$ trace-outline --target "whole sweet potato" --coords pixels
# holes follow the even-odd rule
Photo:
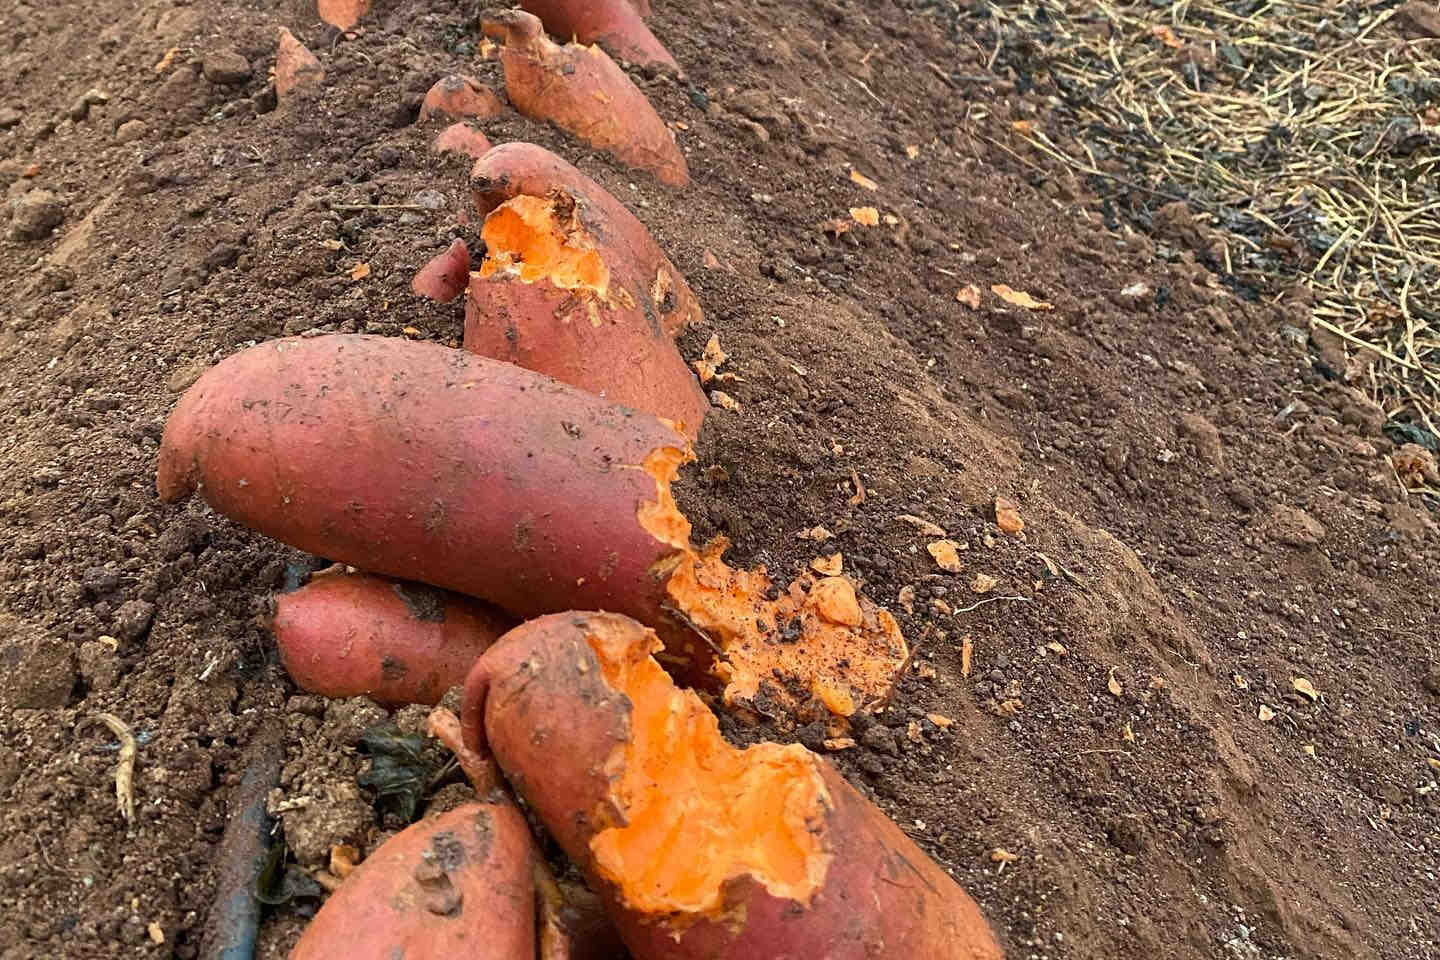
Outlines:
[[[628,208],[597,183],[562,158],[538,145],[513,141],[493,147],[473,166],[470,181],[472,196],[480,216],[487,216],[504,202],[523,195],[546,197],[559,190],[574,199],[578,218],[610,256],[625,259],[639,270],[641,285],[667,333],[671,335],[703,322],[703,314],[695,293],[640,220]]]
[[[506,960],[529,960],[535,956],[536,938],[533,841],[523,815],[510,803],[470,803],[415,824],[388,840],[342,883],[310,923],[290,956],[290,960],[393,960],[397,957],[491,957]]]
[[[517,196],[491,211],[483,227],[486,255],[478,270],[470,275],[466,304],[464,349],[538,371],[618,403],[661,416],[692,439],[697,435],[710,403],[652,308],[643,281],[645,270],[630,258],[628,249],[601,239],[613,233],[598,223],[594,232],[583,221],[574,198],[558,190],[545,197]]]
[[[489,605],[426,585],[365,574],[335,573],[319,576],[298,590],[276,596],[269,624],[286,670],[298,686],[307,691],[329,697],[367,696],[383,704],[437,703],[449,688],[463,681],[473,662],[515,622]]]
[[[667,186],[682,187],[689,183],[688,168],[673,135],[645,96],[601,48],[570,43],[561,47],[546,37],[539,19],[518,9],[495,12],[483,25],[486,35],[505,42],[500,54],[508,97],[519,112],[536,119],[548,121],[635,168],[648,171]]]
[[[511,631],[483,656],[466,682],[462,728],[468,744],[491,751],[515,788],[608,904],[621,936],[637,960],[750,960],[763,957],[902,958],[909,960],[997,960],[1003,956],[974,901],[893,823],[849,785],[828,763],[799,745],[764,743],[739,751],[721,738],[715,718],[694,693],[678,689],[652,656],[661,646],[655,633],[621,615],[573,612],[538,618]]]
[[[628,0],[520,0],[520,7],[541,19],[548,32],[564,40],[573,38],[582,43],[596,43],[618,58],[638,64],[657,66],[679,72],[678,64],[645,24],[639,10]]]
[[[669,486],[691,454],[683,436],[657,419],[524,369],[433,344],[358,335],[276,340],[238,353],[208,371],[185,393],[167,423],[156,470],[161,498],[177,501],[198,489],[213,508],[246,526],[311,553],[373,572],[415,580],[484,599],[521,618],[584,606],[625,613],[663,632],[671,664],[691,677],[710,672],[729,702],[782,710],[822,708],[842,716],[889,691],[908,651],[894,617],[865,600],[845,577],[804,578],[781,590],[762,569],[737,570],[723,563],[723,538],[697,550],[690,542],[691,525],[676,506]]]

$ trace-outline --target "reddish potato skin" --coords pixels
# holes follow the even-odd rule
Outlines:
[[[438,302],[450,302],[466,289],[470,271],[470,258],[467,246],[463,239],[457,238],[445,251],[428,261],[417,273],[412,281],[412,292]]]
[[[494,14],[482,25],[486,35],[504,42],[500,55],[508,96],[520,114],[551,123],[637,169],[648,171],[666,186],[681,188],[690,182],[686,161],[669,129],[642,92],[603,50],[574,44],[558,45],[547,39],[538,18],[519,10],[505,10]]]
[[[674,423],[693,442],[709,409],[709,401],[674,344],[642,301],[628,307],[619,302],[600,304],[542,279],[530,283],[502,274],[486,277],[472,274],[466,298],[464,348],[471,352],[534,370],[617,403],[653,414]],[[625,264],[612,265],[612,287],[631,287],[633,298],[647,295],[624,281]]]
[[[674,550],[639,525],[636,512],[658,496],[655,479],[637,466],[659,448],[685,449],[684,438],[651,416],[621,407],[533,372],[434,344],[361,334],[275,340],[235,354],[207,372],[185,393],[167,423],[156,471],[160,497],[176,501],[199,489],[211,507],[241,524],[300,549],[368,571],[411,579],[485,599],[522,618],[569,608],[576,603],[627,612],[648,623],[662,620],[663,587],[649,568]]]
[[[519,195],[546,197],[559,190],[575,199],[580,220],[605,251],[628,252],[628,259],[642,271],[641,280],[648,299],[670,337],[703,321],[703,313],[691,288],[639,219],[613,195],[562,158],[538,145],[513,141],[493,147],[472,168],[470,182],[473,200],[481,217],[487,216],[498,206]]]
[[[289,960],[392,960],[396,957],[430,958],[470,956],[525,960],[535,957],[534,846],[524,817],[511,804],[470,803],[413,825],[390,839],[348,876],[307,927]]]
[[[462,682],[477,658],[515,623],[512,619],[487,604],[431,587],[365,574],[336,573],[317,577],[301,589],[275,597],[270,626],[284,665],[293,682],[308,692],[334,698],[365,696],[385,704],[437,703],[449,688]]]
[[[679,65],[644,23],[640,11],[628,0],[520,0],[519,6],[542,21],[547,31],[564,42],[573,38],[582,43],[597,43],[620,59],[643,65],[654,65],[680,72]]]
[[[626,908],[616,892],[594,870],[589,840],[599,831],[619,820],[608,793],[618,773],[606,761],[629,737],[631,701],[606,683],[599,661],[584,636],[589,622],[624,620],[612,614],[573,612],[535,619],[511,631],[480,659],[465,683],[462,722],[467,744],[490,749],[512,784],[607,902],[623,940],[636,960],[750,960],[757,958],[825,957],[829,960],[1004,960],[975,902],[892,822],[821,758],[815,758],[833,803],[822,827],[834,854],[825,882],[807,907],[773,896],[748,876],[734,882],[726,901],[743,904],[743,926],[700,918],[677,937],[672,927]]]

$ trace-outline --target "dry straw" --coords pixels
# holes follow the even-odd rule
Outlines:
[[[1440,39],[1406,39],[1393,21],[1396,11],[1371,3],[1226,2],[1108,3],[1034,0],[1024,4],[990,5],[986,18],[999,65],[1055,84],[1061,95],[1049,136],[1039,123],[1021,135],[1035,150],[1088,176],[1110,195],[1138,198],[1125,212],[1144,221],[1154,209],[1183,197],[1198,220],[1222,231],[1226,243],[1216,262],[1229,281],[1273,296],[1298,282],[1314,290],[1313,324],[1338,336],[1351,353],[1348,374],[1391,414],[1414,418],[1434,432],[1440,419],[1440,305],[1433,296],[1440,276],[1440,196],[1435,170],[1440,161]]]

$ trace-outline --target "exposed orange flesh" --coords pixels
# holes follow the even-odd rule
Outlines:
[[[566,205],[551,199],[522,195],[512,198],[487,215],[482,234],[488,251],[479,272],[483,278],[505,273],[516,276],[525,283],[533,283],[543,279],[562,289],[590,291],[603,300],[608,296],[611,272],[574,212],[573,203]]]
[[[652,915],[679,915],[683,918],[720,917],[727,911],[724,893],[727,882],[747,875],[774,896],[806,904],[823,884],[831,861],[824,821],[832,802],[812,754],[799,745],[758,744],[742,751],[731,746],[721,737],[715,717],[692,691],[679,689],[651,656],[662,645],[651,631],[592,619],[587,634],[608,684],[631,701],[630,737],[607,761],[612,782],[611,797],[624,822],[598,832],[589,843],[599,872],[617,888],[628,907]]]
[[[782,591],[776,590],[763,567],[748,571],[731,568],[721,558],[729,543],[721,537],[698,550],[689,543],[690,524],[676,506],[668,487],[688,453],[667,449],[654,451],[641,466],[657,480],[657,500],[638,511],[640,525],[677,551],[657,564],[656,575],[664,579],[668,602],[725,654],[712,670],[725,685],[724,696],[727,705],[754,701],[764,684],[771,699],[793,709],[811,695],[833,714],[849,717],[861,702],[885,696],[907,654],[907,647],[894,616],[857,596],[852,583],[844,577],[803,577]]]

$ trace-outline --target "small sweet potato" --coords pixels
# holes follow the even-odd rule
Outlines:
[[[350,30],[368,13],[371,5],[369,0],[317,0],[317,12],[321,20],[343,31]]]
[[[457,238],[445,251],[428,261],[417,273],[412,281],[412,291],[418,295],[443,303],[452,301],[465,290],[469,281],[471,261],[467,245],[463,239]]]
[[[560,190],[574,199],[580,221],[613,256],[623,257],[641,271],[640,282],[667,333],[672,336],[704,320],[698,300],[681,273],[669,259],[641,221],[620,201],[564,159],[538,145],[515,141],[492,147],[472,168],[470,184],[477,211],[484,217],[510,199],[523,195],[544,197]]]
[[[693,440],[697,436],[710,403],[653,310],[642,279],[646,271],[629,257],[629,251],[599,239],[614,234],[604,223],[589,230],[573,197],[558,190],[545,197],[517,196],[491,211],[483,227],[486,255],[478,270],[470,275],[466,304],[464,349],[538,371],[618,403],[665,418]]]
[[[334,573],[318,576],[300,590],[276,596],[269,624],[287,672],[301,689],[328,697],[366,696],[386,704],[437,703],[449,688],[461,682],[478,656],[515,623],[510,618],[484,603],[429,586],[365,574]]]
[[[472,117],[482,119],[489,119],[500,115],[505,110],[499,98],[491,89],[472,77],[464,75],[449,75],[436,82],[428,91],[420,109],[419,120],[423,122],[435,116],[446,116],[454,118]]]
[[[523,9],[539,18],[548,32],[564,40],[574,39],[581,43],[597,44],[619,59],[642,65],[656,66],[680,72],[678,64],[645,24],[639,10],[628,0],[520,0],[519,4]]]
[[[313,91],[324,83],[325,72],[317,58],[287,29],[282,27],[279,31],[275,68],[275,91],[280,101],[285,101],[297,93],[307,90]]]
[[[346,879],[315,916],[290,955],[290,960],[392,960],[396,957],[450,957],[479,956],[527,960],[535,956],[536,939],[533,842],[523,815],[510,803],[469,803],[415,824],[388,840]]]
[[[548,121],[635,168],[648,171],[667,186],[682,187],[689,183],[688,168],[673,135],[645,96],[602,49],[572,43],[560,46],[546,37],[539,19],[518,9],[495,12],[483,25],[486,35],[505,42],[500,54],[508,96],[517,110],[532,118]]]
[[[462,730],[470,747],[490,750],[512,784],[605,901],[625,943],[637,960],[750,960],[763,957],[821,957],[843,960],[901,957],[916,960],[1000,960],[1002,954],[975,902],[892,822],[822,759],[799,745],[761,743],[739,751],[721,737],[715,717],[693,692],[678,689],[652,656],[661,646],[654,632],[618,614],[573,612],[538,618],[511,631],[481,658],[465,684]]]
[[[738,571],[723,562],[723,538],[699,550],[690,543],[691,524],[676,507],[670,487],[681,465],[693,457],[683,436],[659,420],[522,368],[433,344],[359,335],[281,339],[241,351],[205,373],[183,396],[166,425],[156,472],[160,496],[174,502],[198,489],[217,512],[297,548],[369,571],[416,580],[492,602],[521,618],[583,606],[625,613],[662,631],[672,665],[688,677],[710,673],[729,703],[789,711],[820,709],[842,717],[890,691],[908,650],[894,617],[861,597],[845,577],[804,577],[781,590],[761,568]]]
[[[492,148],[491,143],[483,133],[463,121],[457,121],[444,129],[437,135],[432,143],[432,149],[437,153],[453,152],[462,154],[476,161]]]

